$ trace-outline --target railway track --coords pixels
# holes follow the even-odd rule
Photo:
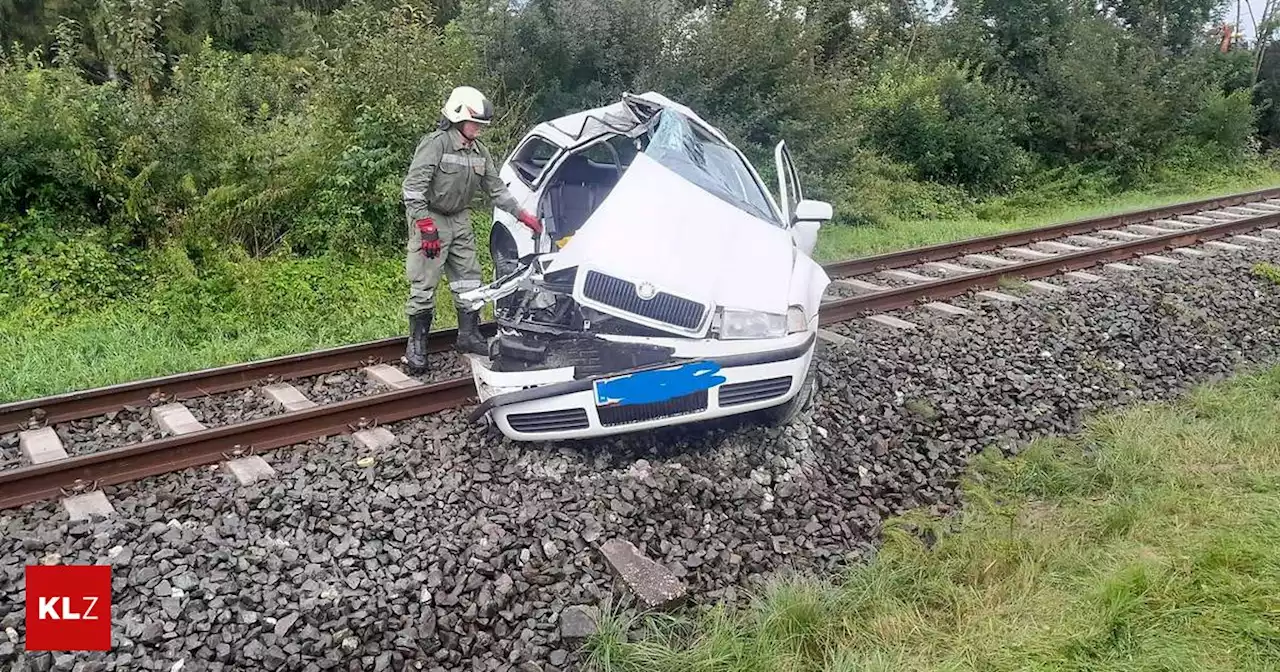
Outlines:
[[[254,458],[255,454],[325,436],[354,432],[376,432],[376,426],[463,405],[475,395],[468,376],[424,383],[399,376],[384,363],[398,358],[405,339],[403,337],[14,403],[0,406],[0,432],[38,432],[55,424],[112,413],[131,406],[177,409],[175,402],[265,385],[287,391],[287,382],[339,371],[373,368],[391,390],[318,405],[296,404],[289,411],[209,429],[187,416],[169,425],[170,436],[69,457],[59,445],[36,464],[0,471],[0,509],[61,496],[89,497],[102,487],[205,464]],[[842,280],[835,287],[850,293],[823,304],[822,324],[844,321],[998,286],[1005,278],[1039,279],[1169,250],[1190,250],[1191,246],[1263,230],[1262,236],[1238,240],[1246,245],[1280,241],[1280,188],[898,252],[828,264],[827,273]],[[432,336],[432,351],[445,352],[450,348],[455,332],[443,331]],[[31,445],[53,433],[47,430],[42,436],[25,435]],[[1088,234],[1110,232],[1106,239]],[[963,259],[969,266],[951,263]]]

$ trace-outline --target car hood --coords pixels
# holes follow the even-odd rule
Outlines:
[[[590,268],[636,283],[649,282],[659,290],[712,305],[785,314],[788,306],[789,288],[796,251],[789,232],[744,211],[693,184],[645,155],[640,153],[611,192],[549,265],[548,271],[577,267]]]

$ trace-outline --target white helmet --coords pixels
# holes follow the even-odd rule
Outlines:
[[[473,121],[482,124],[488,124],[492,122],[494,109],[492,103],[477,89],[467,86],[454,88],[442,110],[442,114],[451,122]]]

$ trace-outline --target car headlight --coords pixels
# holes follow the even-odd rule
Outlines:
[[[787,334],[788,316],[747,310],[725,309],[721,312],[720,338],[724,340],[781,338]]]

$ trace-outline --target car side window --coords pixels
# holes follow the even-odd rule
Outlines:
[[[528,185],[532,186],[559,151],[558,147],[543,138],[533,136],[522,145],[510,162],[518,177]]]
[[[624,136],[612,136],[604,141],[595,143],[586,149],[583,154],[589,161],[601,167],[616,167],[620,165],[624,169],[630,165],[637,153],[636,149],[631,139]]]

